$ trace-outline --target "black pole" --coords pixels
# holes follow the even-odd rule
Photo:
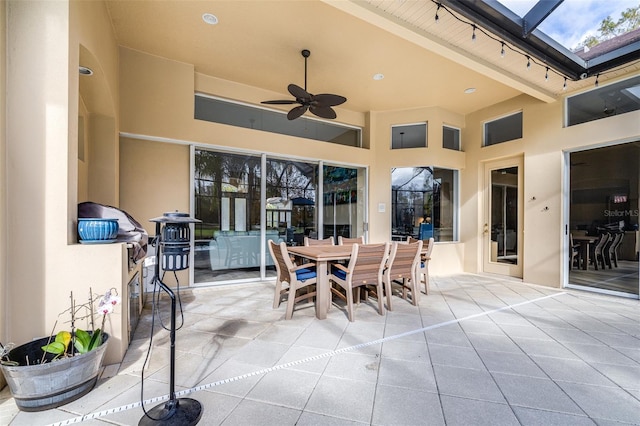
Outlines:
[[[162,237],[160,231],[161,224],[157,221],[156,226],[156,260],[154,281],[168,294],[171,299],[170,342],[170,378],[169,401],[159,404],[146,413],[139,421],[139,426],[155,425],[172,426],[192,426],[197,424],[202,415],[202,406],[199,401],[189,398],[183,398],[177,399],[175,393],[175,339],[176,327],[175,323],[176,309],[176,300],[175,293],[165,284],[160,280],[161,244]]]

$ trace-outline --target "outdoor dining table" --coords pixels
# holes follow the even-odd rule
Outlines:
[[[589,246],[597,241],[598,237],[594,236],[584,236],[578,235],[572,237],[574,241],[580,244],[580,252],[581,266],[584,271],[588,268],[589,260],[590,247]]]
[[[330,261],[346,260],[350,259],[352,250],[352,244],[344,245],[298,246],[288,247],[288,251],[292,254],[309,259],[316,263],[317,282],[316,287],[316,304],[315,302],[316,316],[319,319],[326,319],[328,309],[330,301],[330,284],[327,266]]]
[[[328,308],[331,302],[330,298],[331,296],[328,269],[328,263],[332,261],[349,260],[352,252],[352,244],[346,244],[344,245],[328,245],[306,246],[294,246],[288,247],[289,253],[314,261],[316,264],[317,282],[316,287],[316,304],[315,302],[316,316],[319,319],[326,319]],[[427,247],[423,247],[422,253],[427,253]]]

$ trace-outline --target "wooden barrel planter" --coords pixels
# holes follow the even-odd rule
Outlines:
[[[15,402],[20,410],[29,412],[40,411],[55,408],[76,400],[91,391],[96,384],[108,342],[108,333],[103,333],[101,345],[95,349],[86,353],[51,361],[53,354],[46,354],[44,363],[33,365],[26,365],[27,356],[30,364],[41,361],[43,354],[41,347],[48,343],[49,337],[42,338],[17,347],[11,350],[8,355],[9,359],[21,363],[17,366],[0,365]]]

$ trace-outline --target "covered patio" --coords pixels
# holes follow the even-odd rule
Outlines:
[[[362,302],[356,310],[354,323],[350,323],[341,307],[332,307],[326,320],[316,320],[312,304],[295,311],[292,321],[284,321],[285,306],[272,310],[273,284],[266,282],[185,290],[182,294],[184,325],[177,333],[176,392],[203,403],[202,425],[410,424],[456,425],[611,424],[637,424],[640,419],[640,313],[638,301],[571,290],[561,290],[488,275],[458,274],[432,277],[430,295],[422,294],[419,307],[398,299],[392,311],[380,317],[372,306]],[[37,413],[18,412],[6,387],[0,395],[0,423],[13,425],[72,424],[84,419],[83,424],[136,424],[144,414],[140,405],[141,370],[147,353],[152,322],[151,297],[148,301],[130,347],[122,363],[106,366],[97,387],[85,397],[58,409]],[[158,404],[167,393],[169,380],[169,336],[156,316],[149,364],[144,371],[144,397],[147,410]],[[167,324],[165,299],[158,305],[163,321]]]

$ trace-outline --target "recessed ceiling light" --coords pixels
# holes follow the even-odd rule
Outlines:
[[[87,76],[93,75],[93,71],[89,68],[84,66],[79,66],[79,74],[84,75],[89,75]]]
[[[210,13],[205,13],[202,15],[202,19],[203,19],[205,23],[212,25],[216,25],[218,22],[218,18],[214,15]]]
[[[384,79],[384,75],[382,73],[378,73],[373,75],[373,79],[379,81],[377,80],[381,80]]]
[[[470,87],[472,88],[468,88],[464,90],[465,95],[466,94],[470,94],[475,92],[476,90],[476,88]]]

